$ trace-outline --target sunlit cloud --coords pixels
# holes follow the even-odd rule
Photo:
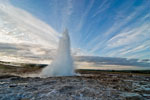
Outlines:
[[[59,34],[51,27],[45,23],[36,18],[29,13],[21,9],[15,7],[10,4],[9,1],[1,1],[0,4],[0,42],[13,43],[23,43],[34,44],[38,44],[46,46],[55,47],[58,40],[58,38]]]
[[[69,29],[69,33],[71,40],[72,51],[72,55],[76,57],[81,56],[91,56],[91,59],[93,56],[101,56],[115,59],[114,57],[131,59],[136,58],[139,60],[136,63],[141,60],[149,59],[150,53],[150,15],[148,9],[150,9],[150,5],[149,1],[139,1],[141,2],[127,0],[125,1],[117,1],[103,0],[105,1],[97,0],[77,0],[49,0],[44,1],[42,0],[38,0],[35,5],[32,0],[27,1],[23,0],[5,0],[1,0],[0,3],[0,55],[2,56],[3,60],[12,59],[11,61],[22,61],[28,62],[32,60],[34,62],[38,61],[41,63],[50,63],[50,61],[56,53],[57,43],[63,29],[67,27]],[[88,67],[92,66],[99,66],[98,63],[93,63],[95,59],[93,59],[89,62],[87,61],[80,63]],[[125,66],[125,68],[129,68],[130,65],[126,66],[127,65],[118,64],[118,67]],[[108,64],[110,68],[115,66]],[[107,67],[105,65],[100,67]],[[121,60],[115,60],[119,62]],[[136,68],[133,65],[132,68]],[[87,59],[89,57],[84,57]]]

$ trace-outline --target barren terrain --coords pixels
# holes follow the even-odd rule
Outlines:
[[[28,77],[24,78],[16,76],[4,75],[0,77],[0,100],[41,100],[92,100],[149,100],[150,98],[150,75],[148,74],[141,74],[123,73],[103,72],[102,72],[98,74],[81,74],[80,76],[60,77],[56,77],[42,78],[36,77],[32,78]]]

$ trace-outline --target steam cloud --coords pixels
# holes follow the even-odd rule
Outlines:
[[[63,36],[62,36],[59,41],[59,45],[57,50],[57,54],[54,60],[51,64],[51,65],[48,66],[44,69],[43,70],[41,74],[42,77],[57,76],[72,76],[74,73],[74,67],[73,60],[71,55],[70,44],[70,40],[67,29],[63,32]]]

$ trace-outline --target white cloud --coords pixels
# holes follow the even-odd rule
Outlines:
[[[5,0],[7,1],[2,0],[4,1],[0,1],[0,42],[15,43],[22,43],[35,44],[39,44],[44,46],[48,46],[53,48],[55,47],[58,40],[59,34],[51,27],[42,21],[41,21],[33,16],[29,13],[21,9],[15,7],[10,4],[9,1]]]
[[[142,51],[147,49],[150,48],[150,41],[145,41],[148,42],[141,45],[138,45],[138,46],[134,48],[130,48],[129,50],[125,50],[120,53],[122,55],[128,54],[129,53]]]
[[[93,45],[91,51],[89,52],[94,52],[100,49],[100,48],[103,44],[107,43],[108,40],[109,42],[108,38],[109,40],[109,36],[115,33],[119,34],[121,33],[117,33],[118,30],[122,28],[126,25],[131,21],[132,21],[140,14],[146,9],[147,9],[147,6],[139,6],[139,7],[135,9],[136,10],[132,12],[128,15],[123,17],[125,18],[123,20],[115,19],[115,20],[111,27],[110,28],[109,27],[107,31],[102,34],[98,35],[95,39],[91,40],[88,44],[89,46]],[[134,23],[139,23],[140,20],[142,20],[144,20],[148,17],[150,16],[145,16],[146,17],[141,17],[143,18],[139,19],[139,21],[138,21]],[[126,40],[122,41],[119,41],[118,39],[117,44],[119,44],[121,42],[126,43]],[[131,38],[133,36],[133,38],[135,34],[133,35],[129,37]],[[116,41],[115,44],[113,44],[114,45],[116,45]],[[129,27],[128,27],[129,29],[131,28]],[[140,22],[143,23],[142,21]],[[148,26],[143,26],[146,27]],[[128,26],[130,26],[129,24]],[[112,44],[110,44],[111,46]]]
[[[82,15],[78,24],[75,30],[76,32],[77,30],[77,32],[81,30],[82,27],[85,22],[87,16],[93,6],[94,2],[94,0],[91,0],[90,4],[88,5],[85,11]],[[80,35],[77,37],[82,37]]]
[[[99,5],[98,10],[92,17],[94,17],[106,10],[108,7],[109,9],[110,4],[111,3],[107,1],[109,0],[105,0]]]
[[[143,26],[137,27],[133,29],[130,29],[129,31],[121,33],[117,35],[110,39],[107,43],[108,43],[108,47],[111,48],[125,45],[129,45],[130,43],[130,46],[132,42],[132,44],[138,42],[139,42],[143,40],[147,39],[147,37],[150,37],[150,28],[149,30],[150,24],[149,23],[145,23]]]
[[[62,18],[61,16],[62,20],[61,29],[65,29],[66,28],[68,23],[69,23],[70,16],[72,15],[73,11],[73,1],[71,0],[66,0],[66,5],[63,9],[62,7],[62,15],[61,13]],[[58,16],[60,14],[59,12]],[[58,0],[58,2],[59,2],[59,1]]]
[[[139,55],[139,53],[144,51],[150,48],[150,31],[149,26],[150,28],[150,23],[149,21],[145,21],[143,22],[139,21],[137,24],[136,22],[134,28],[129,26],[125,29],[119,34],[113,37],[106,43],[107,45],[105,49],[106,50],[110,50],[110,52],[107,52],[106,55],[108,56],[127,57],[132,57],[130,58],[136,57],[134,58],[139,57],[137,58],[142,57],[140,58],[146,57],[147,59],[148,55],[147,54],[147,58],[145,54],[146,53],[142,53],[142,55]],[[139,23],[141,24],[138,24]],[[139,26],[136,26],[137,25]]]

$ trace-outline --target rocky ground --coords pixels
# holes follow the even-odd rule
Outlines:
[[[150,75],[140,74],[119,73],[112,73],[102,72],[99,74],[82,74],[81,76],[61,77],[37,78],[39,77],[31,78],[28,77],[24,78],[16,76],[7,76],[9,75],[0,76],[0,100],[150,100]]]

